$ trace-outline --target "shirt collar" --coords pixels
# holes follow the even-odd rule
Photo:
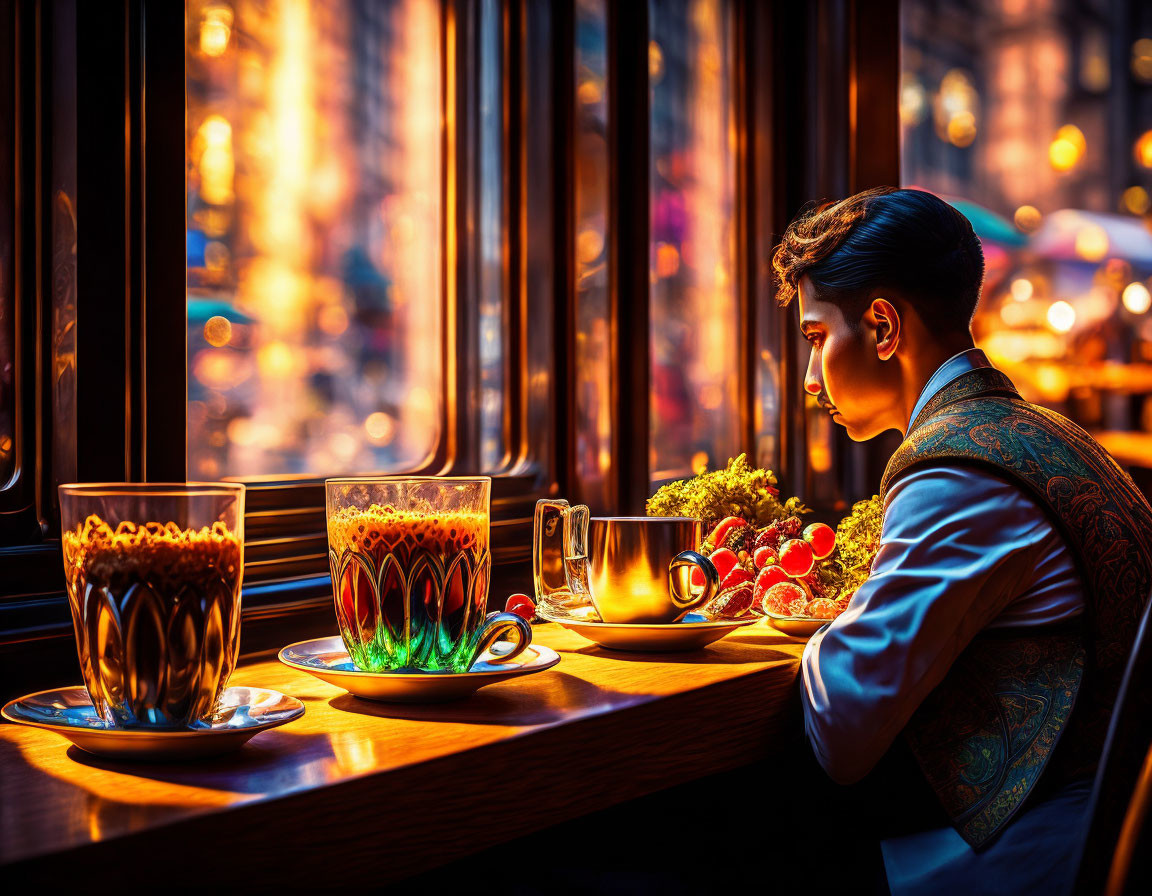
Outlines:
[[[984,352],[978,348],[972,348],[963,351],[946,360],[932,375],[923,389],[913,410],[908,423],[909,429],[923,408],[932,397],[950,383],[964,374],[975,369],[992,367]]]

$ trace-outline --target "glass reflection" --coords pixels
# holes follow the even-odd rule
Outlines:
[[[576,167],[575,172],[576,238],[575,253],[577,330],[575,375],[576,437],[576,470],[581,489],[580,498],[595,510],[607,509],[610,500],[611,442],[611,409],[607,218],[608,210],[608,161],[606,15],[604,0],[579,0],[576,7]]]
[[[482,471],[494,472],[504,463],[504,441],[505,349],[503,259],[504,234],[502,152],[501,19],[497,0],[482,0],[480,8],[480,99],[479,148],[480,164],[479,195],[480,299],[478,356],[480,365],[480,458]]]
[[[441,15],[436,0],[390,0],[369,4],[341,0],[193,1],[187,6],[188,370],[188,464],[191,477],[282,475],[416,467],[435,450],[439,438],[441,410]]]
[[[721,0],[650,0],[649,72],[651,88],[651,244],[650,248],[651,430],[650,476],[654,482],[690,475],[706,466],[713,469],[738,452],[741,416],[737,398],[740,328],[735,279],[735,127],[731,68],[733,35],[732,4]]]

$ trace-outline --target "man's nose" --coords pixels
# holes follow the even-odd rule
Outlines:
[[[809,394],[818,395],[822,392],[822,385],[814,372],[812,364],[810,359],[804,381],[804,388]]]

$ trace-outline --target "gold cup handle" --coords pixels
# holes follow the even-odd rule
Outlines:
[[[498,664],[510,661],[521,654],[532,641],[532,629],[530,624],[519,615],[507,612],[494,612],[488,614],[483,624],[474,637],[473,663],[497,642],[502,640],[509,641],[509,635],[513,635],[513,649],[506,654],[494,655],[486,661],[490,664]]]
[[[669,583],[669,596],[678,609],[685,612],[703,605],[713,598],[719,589],[719,577],[718,572],[710,560],[698,552],[686,549],[675,556],[668,567]],[[703,588],[694,588],[692,584],[692,570],[700,570],[706,580]]]

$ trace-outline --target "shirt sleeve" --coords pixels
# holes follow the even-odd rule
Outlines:
[[[801,659],[805,729],[819,763],[834,780],[846,784],[860,780],[880,760],[925,697],[933,690],[974,636],[1000,614],[1027,582],[1042,546],[1053,530],[1038,505],[1014,485],[975,468],[933,467],[916,470],[900,479],[888,493],[880,546],[870,578],[857,590],[846,611],[810,639]]]

